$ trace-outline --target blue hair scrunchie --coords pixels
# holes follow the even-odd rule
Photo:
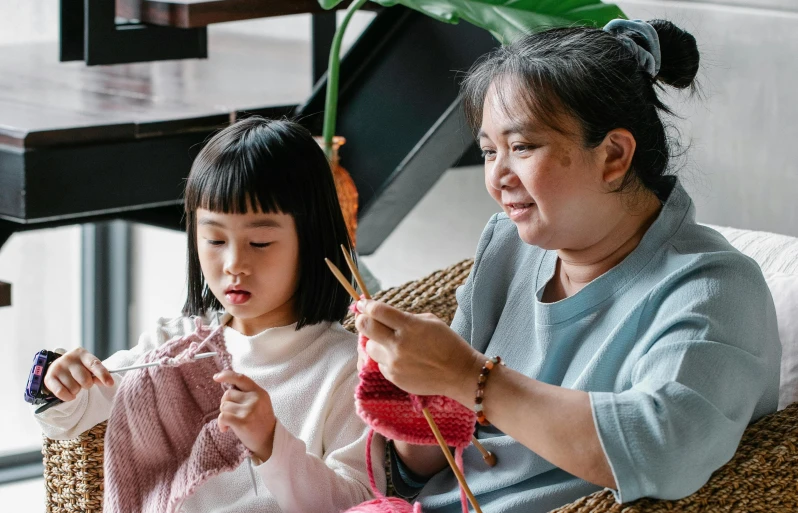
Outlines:
[[[603,30],[614,35],[618,36],[619,41],[635,56],[640,66],[654,79],[659,72],[661,65],[661,50],[658,35],[653,26],[642,20],[632,20],[616,19],[611,21],[605,26]],[[635,34],[640,36],[648,43],[649,50],[636,43],[628,34]]]

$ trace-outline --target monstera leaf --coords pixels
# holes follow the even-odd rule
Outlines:
[[[617,6],[597,0],[370,0],[378,4],[388,7],[400,4],[418,11],[440,21],[455,24],[463,20],[489,31],[503,44],[509,43],[521,35],[550,27],[576,25],[590,25],[601,27],[611,20],[625,15]],[[326,152],[330,155],[337,116],[337,102],[341,44],[345,30],[355,12],[369,0],[352,0],[333,40],[329,61],[323,138]],[[323,9],[333,9],[344,0],[317,0]]]
[[[399,4],[414,9],[440,21],[448,23],[456,23],[463,20],[490,31],[501,43],[508,43],[523,34],[550,27],[569,25],[587,25],[602,26],[613,19],[625,16],[619,7],[596,0],[370,0],[376,3],[387,7]],[[327,10],[336,6],[343,0],[319,0],[319,4]]]

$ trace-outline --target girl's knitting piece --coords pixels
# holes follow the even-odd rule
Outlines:
[[[195,332],[182,338],[173,339],[144,357],[147,362],[161,362],[160,366],[134,370],[127,374],[117,390],[105,439],[105,512],[157,511],[170,513],[178,510],[182,501],[207,479],[219,473],[236,469],[250,453],[231,430],[223,434],[219,429],[216,420],[222,395],[230,385],[218,385],[211,377],[222,369],[231,369],[231,358],[226,349],[221,326],[213,330],[203,325],[198,317]],[[194,360],[196,353],[216,351],[216,357]]]

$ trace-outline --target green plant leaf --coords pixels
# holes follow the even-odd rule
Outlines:
[[[590,25],[600,27],[613,19],[625,16],[619,7],[596,0],[371,0],[386,7],[400,4],[421,12],[442,22],[455,23],[464,20],[489,31],[503,43],[507,43],[526,33],[532,32],[551,27],[573,25]],[[327,2],[331,0],[318,0]]]
[[[319,5],[324,9],[332,9],[338,6],[343,0],[318,0]]]

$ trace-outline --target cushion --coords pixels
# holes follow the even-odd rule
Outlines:
[[[798,276],[784,273],[765,273],[766,280],[772,293],[776,309],[779,334],[782,345],[781,376],[779,398],[779,410],[798,400]]]
[[[719,232],[738,250],[757,261],[762,270],[772,294],[777,315],[778,329],[782,347],[782,357],[779,402],[779,410],[798,400],[798,238],[765,232],[708,225]]]

